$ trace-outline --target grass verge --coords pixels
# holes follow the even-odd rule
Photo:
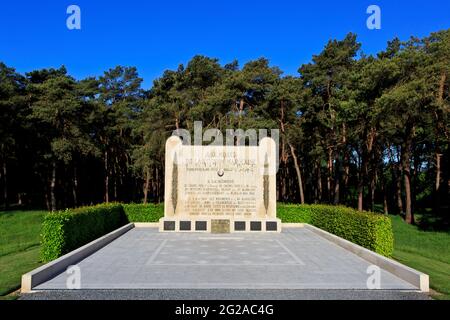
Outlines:
[[[430,279],[430,287],[438,293],[433,294],[433,298],[440,299],[450,300],[450,233],[446,232],[421,231],[417,226],[407,225],[400,216],[391,216],[394,234],[394,249],[393,258],[402,263],[429,275]]]
[[[9,211],[0,213],[0,296],[3,296],[19,288],[20,286],[21,275],[41,265],[39,257],[40,249],[40,232],[43,218],[46,213],[45,211]]]

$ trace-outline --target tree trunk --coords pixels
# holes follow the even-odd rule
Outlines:
[[[239,116],[241,117],[243,113],[244,109],[244,99],[242,98],[240,99],[239,110]]]
[[[114,176],[113,182],[114,198],[113,202],[114,201],[117,201],[118,197],[117,186],[117,174],[115,178]]]
[[[450,146],[448,146],[447,149],[447,154],[444,159],[444,163],[448,164],[443,167],[443,181],[445,181],[446,182],[441,185],[441,191],[443,195],[445,195],[446,196],[442,198],[447,200],[445,200],[445,205],[450,205],[450,164],[449,166],[450,158]],[[447,209],[446,212],[447,219],[449,219],[449,213]]]
[[[370,175],[369,191],[370,201],[369,200],[370,206],[370,211],[374,211],[375,201],[375,197],[376,179],[376,175],[373,171],[373,169],[372,168]]]
[[[109,177],[108,158],[108,151],[105,151],[104,156],[104,161],[105,179],[105,194],[104,198],[106,203],[109,203]]]
[[[401,214],[404,212],[403,206],[402,195],[401,187],[402,173],[402,166],[399,162],[394,170],[395,170],[395,176],[396,184],[395,182],[396,188],[396,193],[397,207],[400,215]]]
[[[363,204],[364,184],[364,175],[365,167],[364,169],[365,164],[364,155],[361,157],[360,158],[360,168],[359,172],[357,189],[358,199],[358,210],[361,211],[363,210]]]
[[[410,156],[412,141],[412,137],[414,133],[414,126],[409,131],[407,128],[407,133],[404,146],[402,152],[401,156],[402,160],[402,164],[404,175],[405,199],[405,221],[409,224],[414,224],[414,218],[412,210],[412,206],[411,183],[410,160]]]
[[[46,181],[45,185],[46,185],[45,189],[44,198],[47,210],[47,211],[51,211],[51,205],[49,200],[48,191],[48,184]]]
[[[56,209],[56,198],[55,194],[56,180],[56,162],[57,161],[53,160],[52,165],[52,172],[50,184],[50,188],[51,204],[51,211],[55,211]]]
[[[369,181],[368,185],[370,201],[370,210],[373,211],[374,184],[374,175],[372,171],[369,178],[369,162],[373,155],[373,148],[375,140],[376,134],[375,130],[372,126],[366,136],[365,149],[363,150],[362,161],[362,168],[363,168],[362,172],[361,183],[365,184],[365,183]],[[362,204],[361,207],[362,209]]]
[[[113,151],[110,155],[110,157],[112,161],[110,161],[111,180],[112,184],[112,201],[117,201],[117,180],[119,175],[117,163],[117,159],[116,152]]]
[[[340,182],[341,176],[340,178],[341,172],[341,162],[339,158],[339,152],[336,152],[336,156],[335,161],[336,161],[335,168],[334,188],[334,196],[333,203],[334,205],[338,205],[340,201]]]
[[[387,191],[383,181],[382,187],[383,191],[382,189],[383,195],[383,211],[386,216],[388,213],[388,204]]]
[[[77,170],[76,165],[74,166],[73,177],[73,187],[72,191],[73,195],[73,202],[75,207],[79,206],[78,205],[77,192],[78,187],[78,183]]]
[[[347,151],[345,151],[344,154],[344,166],[343,173],[344,171],[343,178],[343,189],[341,193],[342,193],[342,201],[346,202],[347,201],[348,193],[348,186],[350,170],[350,161],[349,156]]]
[[[444,99],[445,86],[446,80],[446,74],[444,71],[441,75],[440,81],[439,82],[438,99],[438,103],[441,105]]]
[[[7,209],[9,205],[8,193],[7,176],[7,166],[6,162],[7,161],[3,162],[3,185],[4,183],[3,188],[4,204],[4,208]]]
[[[373,211],[374,211],[375,203],[375,188],[376,184],[375,177],[373,177],[371,178],[370,187],[370,210]]]
[[[410,165],[409,160],[405,160],[404,165],[404,176],[405,198],[405,202],[406,206],[405,211],[405,221],[409,224],[413,224],[414,222],[413,216],[411,208],[412,203],[411,196],[411,181],[409,165]]]
[[[115,162],[114,167],[115,176],[114,181],[114,200],[117,201],[118,201],[118,192],[120,191],[123,184],[123,174],[121,168],[119,156],[116,153],[116,155],[114,158]]]
[[[436,162],[436,169],[435,184],[433,202],[434,212],[436,213],[440,212],[441,208],[441,186],[442,168],[441,162],[442,156],[440,147],[439,142],[436,142],[435,152]],[[438,95],[437,100],[439,106],[444,109],[445,108],[444,101],[445,87],[447,79],[447,76],[445,72],[441,72],[441,77],[439,83]],[[435,111],[436,121],[436,134],[438,137],[441,128],[444,128],[446,138],[448,138],[448,129],[445,129],[446,127],[443,122],[443,119],[439,115],[439,113]],[[447,189],[450,184],[447,184]]]
[[[157,189],[158,197],[157,195],[158,201],[158,203],[161,202],[161,183],[159,175],[159,170],[160,169],[156,168],[156,177],[157,185]]]
[[[150,182],[150,171],[148,167],[146,169],[146,174],[145,172],[146,178],[144,186],[144,204],[147,204],[148,197],[148,193]]]
[[[156,198],[157,194],[156,189],[157,183],[156,179],[153,179],[153,181],[151,181],[151,190],[150,188],[151,192],[155,195]],[[152,173],[153,177],[156,177],[156,168],[152,168]]]
[[[317,202],[320,203],[322,202],[322,198],[323,192],[322,183],[321,166],[320,160],[318,161],[317,162]]]
[[[327,167],[328,171],[327,178],[327,182],[328,202],[331,202],[332,194],[332,183],[333,167],[332,156],[333,152],[331,146],[328,151],[328,156]]]
[[[281,179],[282,179],[281,197],[282,201],[285,201],[286,199],[287,188],[286,183],[286,170],[287,166],[284,166],[283,170],[282,171],[282,175]]]
[[[434,212],[437,213],[440,211],[441,201],[441,177],[442,173],[441,166],[441,159],[443,155],[441,153],[437,152],[435,153],[436,161],[436,165],[435,163],[436,169],[435,184],[434,188],[433,205]]]
[[[416,207],[416,203],[417,187],[419,173],[421,162],[419,157],[415,154],[413,154],[413,172],[411,182],[411,208],[412,212],[414,212]]]
[[[299,192],[300,196],[300,200],[301,204],[304,204],[305,202],[303,189],[303,185],[300,167],[299,166],[297,157],[295,153],[295,149],[290,143],[289,145],[294,162],[295,167],[297,175],[298,181]]]
[[[401,177],[402,173],[401,162],[398,156],[399,152],[398,153],[398,148],[394,148],[396,149],[397,161],[394,157],[391,146],[388,146],[387,150],[390,161],[392,173],[394,188],[394,195],[395,195],[394,199],[396,203],[398,214],[402,214],[403,212],[402,196],[401,189]]]
[[[441,160],[442,154],[441,154],[437,152],[435,155],[436,157],[436,170],[435,187],[435,192],[438,193],[440,188],[441,174]]]
[[[358,184],[357,190],[358,194],[358,210],[361,211],[363,210],[363,195],[364,187],[361,179],[363,179],[360,177]]]
[[[341,199],[341,181],[346,179],[344,172],[343,167],[345,163],[345,155],[347,148],[346,149],[347,139],[347,127],[344,122],[342,125],[342,136],[341,143],[342,147],[336,149],[336,162],[334,180],[334,199],[333,204],[336,205],[340,203]],[[342,151],[342,158],[341,155],[341,149]]]

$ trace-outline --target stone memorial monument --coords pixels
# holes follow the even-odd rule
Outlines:
[[[165,196],[164,217],[160,219],[160,232],[204,232],[219,233],[242,232],[281,232],[281,222],[276,216],[276,145],[273,139],[267,137],[260,140],[259,146],[219,146],[183,145],[182,140],[177,136],[172,136],[166,141],[165,168]]]

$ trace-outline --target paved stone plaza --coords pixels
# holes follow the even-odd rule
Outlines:
[[[258,289],[271,290],[326,289],[367,290],[367,269],[369,262],[304,228],[284,228],[282,232],[270,234],[262,233],[223,234],[195,233],[159,233],[156,228],[135,228],[78,263],[81,270],[81,289],[109,290],[114,289],[162,289],[166,290],[205,289]],[[386,271],[381,270],[381,288],[400,292],[418,290],[414,286]],[[33,289],[38,291],[61,290],[66,289],[67,274],[63,273]]]

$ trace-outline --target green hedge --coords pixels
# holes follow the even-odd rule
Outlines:
[[[300,206],[296,204],[277,204],[277,217],[281,219],[285,223],[306,223],[311,224],[311,207],[307,205]]]
[[[160,218],[164,217],[164,208],[163,204],[124,204],[123,206],[124,210],[129,222],[158,222]]]
[[[388,216],[369,212],[360,212],[354,209],[342,206],[320,205],[287,205],[279,204],[277,210],[277,216],[284,222],[299,222],[308,223],[380,254],[388,257],[392,255],[393,251],[393,234],[391,221]]]
[[[127,220],[122,205],[118,204],[105,204],[49,213],[45,216],[42,228],[41,239],[41,257],[43,261],[47,262],[57,258],[98,238],[126,224]]]

